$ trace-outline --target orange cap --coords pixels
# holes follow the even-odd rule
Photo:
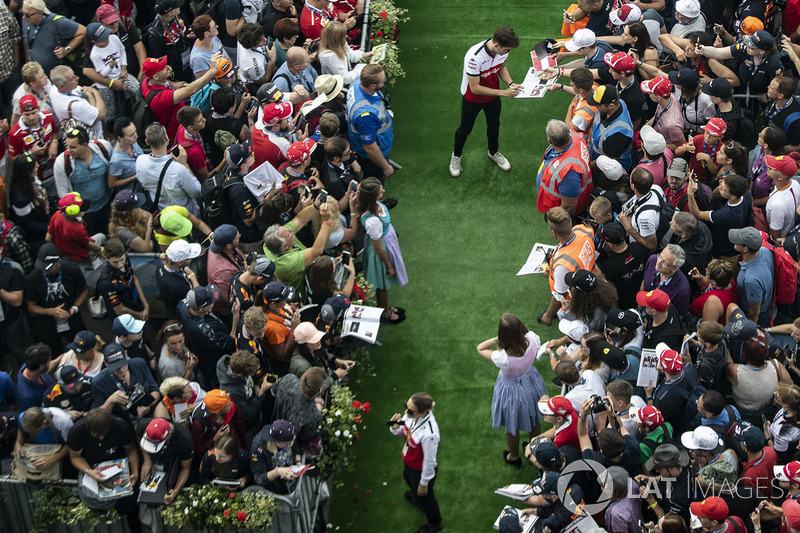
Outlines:
[[[212,389],[214,390],[208,391],[203,401],[208,411],[215,414],[220,412],[228,405],[229,397],[227,393],[220,389]]]

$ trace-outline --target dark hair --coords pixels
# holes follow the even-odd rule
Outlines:
[[[586,345],[589,350],[589,354],[587,355],[582,368],[584,369],[593,370],[601,367],[604,363],[599,359],[595,359],[592,353],[592,348],[599,342],[605,339],[604,335],[597,331],[590,331],[583,335],[582,340]]]
[[[748,160],[749,154],[748,150],[737,141],[728,141],[723,146],[725,152],[725,156],[732,161],[732,168],[736,174],[744,176],[748,175]]]
[[[88,134],[85,129],[79,126],[76,126],[66,131],[66,139],[78,139],[79,144],[83,145],[88,143],[89,139]]]
[[[32,371],[36,370],[50,362],[52,355],[52,351],[50,347],[43,343],[36,343],[26,348],[24,355],[24,360],[27,368]]]
[[[721,414],[726,404],[724,396],[720,392],[713,390],[706,390],[701,396],[703,403],[703,408],[711,414],[711,419]]]
[[[322,255],[314,260],[308,268],[307,275],[308,282],[313,292],[318,290],[327,291],[332,294],[338,290],[334,278],[333,259],[329,256]]]
[[[433,399],[428,393],[422,392],[418,392],[411,395],[411,401],[412,403],[418,411],[428,411],[432,409],[434,405]]]
[[[514,315],[510,313],[504,313],[501,318],[498,328],[498,348],[506,351],[507,355],[515,357],[522,357],[525,353],[529,346],[529,342],[525,336],[528,332],[528,328]]]
[[[575,84],[576,88],[584,90],[589,90],[593,87],[594,81],[593,75],[590,69],[584,67],[580,67],[571,71],[569,75],[571,82]]]
[[[617,333],[617,347],[621,348],[623,347],[635,339],[637,335],[637,329],[630,330],[620,327]]]
[[[357,196],[356,197],[356,210],[362,214],[366,212],[377,213],[378,207],[378,198],[381,192],[382,184],[376,177],[367,177],[360,183]]]
[[[121,240],[115,238],[113,239],[109,239],[104,242],[103,246],[104,250],[104,254],[106,258],[117,257],[121,257],[125,256],[125,246]]]
[[[13,171],[11,183],[11,188],[16,189],[23,193],[25,197],[38,207],[41,203],[35,191],[35,181],[36,175],[34,171],[37,163],[36,158],[28,152],[25,152],[16,157],[13,164]]]
[[[123,130],[129,126],[133,124],[132,119],[126,116],[121,116],[115,120],[113,128],[113,132],[116,137],[121,137],[124,135]]]
[[[157,341],[161,343],[166,343],[167,339],[173,336],[181,334],[185,335],[185,330],[183,326],[179,321],[175,320],[169,320],[162,326],[156,335]]]
[[[730,264],[719,259],[713,259],[706,268],[707,274],[711,280],[715,282],[718,287],[723,288],[727,287],[730,282],[731,282],[733,269]],[[707,321],[702,323],[705,324]]]
[[[577,383],[580,379],[579,373],[575,365],[572,361],[561,361],[556,365],[555,372],[556,376],[564,383],[569,384]]]
[[[625,448],[625,439],[617,430],[610,428],[605,428],[598,433],[597,440],[600,450],[607,459],[615,457],[621,454]]]
[[[262,25],[254,23],[244,23],[238,31],[237,36],[239,43],[246,49],[251,49],[260,45],[264,35],[264,29]]]
[[[321,390],[327,375],[325,369],[315,366],[305,371],[300,379],[300,388],[303,395],[308,399],[314,398]]]
[[[236,105],[236,97],[233,89],[229,87],[223,87],[213,92],[211,96],[211,104],[214,111],[221,114],[226,112]]]
[[[94,408],[87,413],[85,417],[85,427],[92,435],[101,435],[105,436],[108,432],[111,426],[111,414],[102,408]]]
[[[692,45],[700,44],[706,46],[712,46],[714,42],[714,38],[708,33],[704,31],[693,31],[686,35],[686,39],[690,41]]]
[[[225,454],[236,458],[239,453],[239,449],[238,444],[235,437],[229,434],[222,437],[214,444],[214,448],[222,450]]]
[[[202,112],[200,108],[193,106],[184,106],[177,112],[176,116],[180,124],[185,128],[187,128],[193,125],[197,119],[198,116],[202,115]]]
[[[205,33],[210,31],[211,22],[213,21],[212,17],[206,14],[197,16],[193,21],[191,25],[191,30],[195,35],[197,39],[202,39],[205,37]]]
[[[630,35],[636,38],[635,48],[643,57],[645,50],[654,47],[646,26],[641,21],[637,21],[632,23],[625,25],[628,29]]]
[[[597,309],[601,309],[604,315],[607,315],[611,308],[617,307],[618,299],[618,295],[616,287],[610,282],[604,279],[598,278],[594,289],[588,292],[577,290],[571,291],[571,297],[570,308],[575,318],[588,322],[593,319]]]
[[[301,33],[300,27],[297,19],[290,17],[285,17],[274,23],[273,30],[273,37],[279,42],[283,42],[283,41]]]
[[[173,402],[178,399],[182,398],[184,394],[185,385],[183,386],[177,386],[170,388],[166,395]]]
[[[630,174],[630,181],[634,190],[640,194],[646,194],[650,191],[654,181],[652,174],[646,169],[642,167],[636,167]]]
[[[774,78],[777,82],[777,89],[779,93],[786,97],[790,98],[795,92],[797,88],[797,80],[789,76],[785,75],[781,75]]]
[[[341,158],[349,146],[348,140],[338,136],[334,136],[326,140],[324,146],[325,155],[328,160],[332,160],[337,157]]]
[[[497,28],[494,32],[492,39],[493,40],[502,47],[513,48],[517,48],[519,45],[519,38],[511,27],[507,26],[502,26]]]
[[[747,178],[737,174],[732,174],[725,177],[724,180],[730,194],[738,198],[743,196],[749,188]]]
[[[753,337],[745,341],[742,352],[743,363],[747,364],[754,367],[762,367],[765,363],[769,351],[767,346],[766,339],[762,336],[757,337]]]
[[[679,515],[667,514],[660,520],[661,524],[661,533],[686,533],[689,531],[683,518]]]
[[[612,395],[617,399],[622,400],[626,403],[630,401],[633,394],[633,385],[627,381],[618,379],[608,384],[607,389],[607,393]]]
[[[270,226],[281,222],[281,216],[288,211],[294,208],[294,199],[291,194],[275,190],[275,192],[268,194],[264,202],[261,206],[261,219],[265,226]]]
[[[778,155],[784,151],[787,141],[786,133],[784,132],[782,128],[778,128],[774,126],[768,126],[763,131],[763,137],[764,143],[774,155]]]

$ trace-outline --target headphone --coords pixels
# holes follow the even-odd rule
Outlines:
[[[83,203],[79,193],[73,192],[72,194],[77,198],[75,199],[81,200],[81,204],[72,204],[68,206],[64,209],[66,214],[74,216],[74,215],[78,215],[81,209],[82,203]]]

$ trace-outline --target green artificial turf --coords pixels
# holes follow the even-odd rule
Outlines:
[[[487,156],[484,115],[480,115],[464,150],[462,177],[453,180],[448,172],[454,132],[459,122],[462,67],[466,49],[491,35],[496,26],[509,25],[522,37],[519,49],[512,51],[507,65],[515,81],[520,83],[531,64],[530,51],[543,38],[559,36],[561,5],[514,0],[501,3],[472,0],[452,4],[426,0],[404,0],[397,4],[408,9],[411,20],[400,28],[401,59],[408,76],[389,89],[395,114],[393,159],[405,167],[388,180],[386,195],[400,200],[392,214],[410,279],[408,286],[390,291],[390,302],[407,310],[407,319],[402,325],[383,325],[379,338],[383,345],[370,351],[376,375],[353,388],[359,400],[372,402],[372,412],[364,417],[366,426],[356,446],[356,471],[336,475],[343,485],[333,491],[331,522],[335,531],[414,532],[426,519],[405,500],[400,452],[404,441],[388,432],[385,421],[401,409],[411,392],[428,391],[436,402],[435,414],[441,430],[436,491],[447,532],[489,531],[502,506],[515,502],[492,492],[507,483],[530,482],[537,471],[528,463],[519,471],[504,463],[501,455],[506,446],[503,432],[491,428],[490,407],[497,368],[476,353],[476,344],[497,334],[497,324],[503,311],[516,314],[545,341],[557,335],[557,329],[538,325],[535,317],[546,307],[550,297],[546,278],[540,275],[516,276],[535,242],[555,242],[536,208],[535,177],[546,142],[544,128],[548,118],[564,118],[569,98],[563,93],[548,94],[544,99],[522,100],[503,99],[500,150],[512,163],[512,172],[503,174]],[[549,384],[552,374],[545,359],[537,365]]]

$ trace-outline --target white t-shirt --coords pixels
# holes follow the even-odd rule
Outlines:
[[[603,380],[598,373],[592,370],[586,370],[581,373],[581,380],[571,390],[564,395],[573,405],[576,412],[580,412],[583,401],[594,395],[602,397],[605,395],[605,386]]]
[[[70,350],[62,356],[59,367],[67,365],[72,365],[79,369],[84,376],[92,378],[96,376],[103,369],[104,357],[102,353],[94,352],[94,355],[92,359],[88,364],[80,361],[74,351]]]
[[[645,196],[641,198],[632,197],[623,207],[623,212],[627,213],[631,218],[631,224],[636,231],[643,237],[647,237],[656,233],[659,227],[660,215],[660,203],[659,196],[663,196],[663,192],[659,187],[654,185],[649,193]],[[642,209],[646,205],[654,205],[657,209]],[[629,242],[635,242],[632,236],[629,235]]]
[[[57,123],[69,118],[71,113],[71,117],[93,128],[100,137],[103,138],[102,124],[98,119],[99,113],[98,109],[90,104],[81,94],[82,89],[80,87],[67,94],[61,92],[53,85],[49,92],[51,102]]]
[[[90,59],[95,70],[101,75],[115,80],[119,79],[123,66],[127,66],[127,58],[124,46],[116,35],[109,35],[108,45],[103,48],[95,45],[90,52]],[[100,89],[107,88],[106,84],[95,83],[94,86]]]
[[[41,111],[52,111],[49,99],[49,92],[53,87],[52,83],[48,80],[47,85],[43,92],[39,92],[37,99],[40,112]],[[17,88],[12,97],[12,109],[17,112],[20,108],[20,99],[27,94],[34,94],[25,90],[25,84],[22,84]],[[39,96],[43,96],[47,96],[46,100],[41,100]]]
[[[237,65],[242,82],[249,83],[253,83],[261,79],[265,74],[267,66],[269,62],[267,56],[266,47],[258,47],[254,49],[247,49],[237,42]]]
[[[781,230],[781,237],[785,237],[795,224],[795,215],[800,199],[800,184],[796,180],[792,179],[789,186],[781,190],[775,189],[770,195],[765,208],[767,222],[771,230]]]
[[[492,56],[487,47],[490,40],[486,40],[474,45],[467,51],[464,61],[464,69],[462,77],[461,91],[462,95],[466,94],[469,85],[468,76],[486,76],[495,75],[501,66],[507,61],[508,54],[496,54]]]
[[[201,186],[196,177],[183,165],[173,160],[166,172],[159,201],[159,207],[163,208],[172,205],[178,205],[184,207],[195,216],[199,216],[199,206],[196,200],[200,196]],[[154,200],[161,170],[171,155],[153,156],[149,154],[144,154],[137,157],[136,164],[136,173],[137,179],[150,194]]]

